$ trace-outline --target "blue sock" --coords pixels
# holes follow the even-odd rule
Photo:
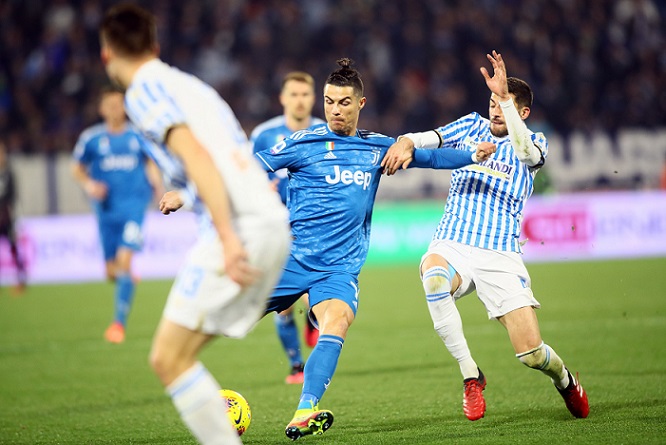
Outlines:
[[[134,284],[130,274],[123,274],[116,277],[115,300],[115,322],[121,323],[125,327],[127,320],[131,307],[134,294]]]
[[[330,383],[336,368],[344,341],[341,337],[330,335],[320,335],[317,343],[315,347],[312,351],[306,363],[304,371],[304,383],[301,398],[299,401],[298,409],[312,408],[313,406],[317,405]]]
[[[282,347],[286,353],[291,366],[303,364],[303,359],[301,356],[301,342],[298,336],[298,330],[294,321],[294,313],[285,315],[275,314],[275,328],[282,344]]]

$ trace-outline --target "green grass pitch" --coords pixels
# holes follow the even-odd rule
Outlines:
[[[350,331],[333,381],[320,406],[333,410],[336,422],[324,436],[302,438],[299,443],[372,445],[379,444],[666,444],[666,259],[528,265],[535,294],[542,304],[539,314],[543,337],[564,359],[573,372],[578,372],[590,398],[591,412],[587,420],[573,419],[547,377],[522,365],[514,356],[506,334],[498,323],[487,320],[484,309],[473,293],[459,302],[469,344],[476,359],[488,378],[486,418],[471,423],[461,410],[462,383],[458,368],[432,329],[415,266],[365,269],[362,274],[359,314]],[[150,344],[170,282],[140,282],[125,344],[107,345],[101,338],[112,312],[112,286],[106,283],[30,287],[22,297],[12,297],[7,289],[0,290],[0,444],[195,444],[146,362]],[[274,332],[272,317],[265,318],[245,340],[219,339],[205,350],[202,359],[223,386],[239,391],[249,400],[253,413],[252,424],[243,438],[245,444],[272,445],[289,442],[283,431],[295,408],[301,388],[283,384],[288,367]]]

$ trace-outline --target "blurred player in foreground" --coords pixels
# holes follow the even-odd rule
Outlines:
[[[26,276],[25,265],[19,252],[16,238],[15,225],[15,213],[14,208],[16,200],[16,186],[13,171],[9,162],[9,157],[4,142],[0,141],[0,237],[4,237],[8,242],[10,250],[17,272],[17,283],[15,289],[17,294],[21,293],[25,289],[26,283]]]
[[[309,434],[321,434],[331,426],[334,417],[331,411],[319,409],[318,404],[331,381],[349,328],[356,316],[359,295],[358,276],[367,256],[369,244],[371,215],[381,175],[380,162],[394,139],[357,128],[360,112],[366,104],[360,74],[352,68],[350,59],[340,59],[340,68],[329,75],[324,88],[324,110],[328,124],[297,132],[270,149],[256,154],[267,170],[274,172],[286,167],[289,172],[288,198],[293,238],[293,246],[284,273],[269,302],[268,311],[282,311],[290,306],[304,293],[309,293],[310,311],[317,321],[320,331],[317,343],[306,362],[303,387],[297,409],[285,432],[292,441]],[[475,152],[458,150],[415,150],[413,167],[455,168],[483,160],[495,150],[493,144],[480,144]]]
[[[197,358],[203,347],[216,336],[244,337],[265,313],[267,298],[280,276],[290,244],[288,213],[269,183],[267,176],[247,151],[248,140],[229,106],[212,88],[195,77],[165,64],[159,59],[154,16],[135,5],[127,3],[115,6],[106,12],[101,24],[101,57],[110,78],[126,89],[126,105],[128,116],[154,143],[149,150],[172,186],[194,190],[203,207],[201,230],[173,285],[153,341],[150,357],[151,366],[166,389],[185,424],[202,444],[241,444],[240,438],[226,415],[226,405],[219,393],[220,385]],[[233,360],[229,360],[227,370],[233,373]]]
[[[299,71],[294,71],[286,74],[283,79],[280,95],[280,102],[283,108],[283,114],[270,119],[256,127],[251,134],[250,140],[252,144],[254,153],[263,151],[273,146],[295,132],[317,125],[326,123],[322,120],[311,115],[315,102],[315,82],[310,74]],[[294,305],[286,310],[275,315],[275,325],[278,336],[290,362],[291,371],[284,381],[288,384],[303,384],[303,362],[299,336],[293,313]],[[269,178],[275,183],[283,203],[287,205],[287,194],[288,178],[286,169],[269,173]],[[306,314],[304,337],[308,346],[313,347],[317,343],[318,331],[312,324]],[[302,299],[307,307],[307,294]]]
[[[99,234],[106,266],[106,277],[115,283],[114,320],[104,333],[105,339],[112,343],[124,342],[127,322],[134,297],[135,285],[131,268],[134,253],[142,249],[142,227],[145,213],[153,195],[161,196],[163,189],[159,172],[144,152],[146,142],[140,134],[126,119],[122,91],[109,87],[100,92],[99,113],[104,121],[88,128],[81,134],[73,152],[74,162],[72,168],[73,176],[81,186],[90,200],[98,221]]]
[[[589,407],[586,393],[552,348],[542,341],[535,309],[540,306],[530,287],[530,278],[521,257],[520,233],[523,208],[532,191],[534,176],[543,165],[548,153],[548,144],[542,133],[531,133],[523,121],[529,116],[533,98],[529,85],[518,78],[506,78],[506,67],[501,55],[494,51],[488,58],[494,70],[492,78],[484,67],[481,72],[491,93],[488,120],[474,112],[436,130],[401,136],[382,162],[388,175],[409,165],[414,148],[468,148],[484,142],[497,144],[497,152],[492,158],[478,165],[454,171],[444,213],[428,250],[421,260],[420,269],[428,307],[436,329],[452,356],[458,361],[464,381],[463,411],[469,420],[477,420],[484,416],[486,406],[482,391],[487,381],[473,359],[464,336],[461,318],[454,301],[476,289],[490,319],[496,319],[506,328],[517,358],[528,367],[537,369],[550,377],[572,415],[578,418],[587,418]]]

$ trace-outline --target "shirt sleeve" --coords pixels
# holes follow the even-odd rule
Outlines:
[[[135,124],[152,139],[160,143],[165,143],[165,139],[168,131],[174,126],[186,123],[185,117],[180,108],[169,94],[163,85],[157,81],[151,83],[143,82],[131,88],[126,95],[125,103],[127,113]]]
[[[480,117],[478,113],[473,112],[435,130],[439,135],[442,141],[441,147],[446,147],[453,148],[468,134],[473,127],[479,123]]]
[[[297,145],[294,140],[290,137],[278,143],[269,149],[255,153],[255,155],[264,169],[270,172],[274,172],[280,169],[285,168],[289,169],[297,167],[303,155],[296,148]]]
[[[548,155],[548,143],[543,133],[539,132],[531,134],[531,140],[534,145],[540,154],[540,158],[536,165],[535,165],[530,168],[538,168],[542,167],[545,163],[546,159]]]
[[[412,162],[408,167],[422,168],[445,169],[456,169],[473,163],[471,152],[446,148],[432,150],[430,149],[415,149]]]
[[[84,132],[78,139],[73,151],[72,156],[75,161],[84,164],[88,164],[90,161],[90,151],[88,147],[90,140]]]
[[[257,153],[263,151],[267,148],[266,145],[265,137],[262,135],[265,133],[261,133],[257,135],[255,135],[250,138],[250,143],[252,147],[252,151],[253,153]]]

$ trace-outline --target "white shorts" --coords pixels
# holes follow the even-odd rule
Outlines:
[[[470,293],[476,289],[478,297],[484,305],[490,319],[495,319],[517,309],[529,306],[539,308],[541,304],[534,298],[531,288],[531,280],[519,253],[489,250],[471,246],[447,240],[433,240],[430,244],[428,250],[421,259],[421,265],[426,257],[432,254],[436,254],[444,258],[450,265],[454,267],[462,279],[462,283],[453,295],[453,299],[458,299]]]
[[[264,315],[268,299],[282,273],[291,242],[290,230],[287,224],[277,224],[261,230],[249,230],[239,234],[249,255],[250,264],[262,272],[261,277],[252,285],[241,291],[241,287],[224,273],[223,247],[216,233],[211,231],[200,237],[190,251],[172,286],[163,314],[164,318],[189,329],[206,333],[236,338],[243,338]]]

